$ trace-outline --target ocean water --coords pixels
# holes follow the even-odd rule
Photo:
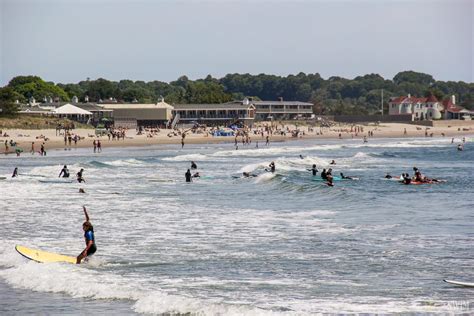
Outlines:
[[[474,289],[458,287],[444,283],[443,278],[474,282],[474,209],[473,178],[474,146],[468,142],[463,152],[458,152],[448,138],[404,139],[371,139],[367,145],[358,140],[320,140],[274,143],[269,147],[234,149],[233,144],[171,146],[132,148],[105,148],[101,154],[94,154],[88,149],[50,151],[47,156],[0,157],[0,176],[8,177],[0,182],[0,206],[2,218],[0,252],[0,314],[87,314],[282,315],[343,314],[474,314]],[[76,256],[84,249],[82,205],[86,205],[94,228],[98,251],[86,265],[40,264],[27,260],[15,251],[16,244]],[[415,165],[426,175],[448,181],[438,184],[409,186],[382,179],[385,174],[411,173]],[[330,188],[306,171],[315,163],[319,170],[327,168],[333,158],[337,164],[333,166],[334,173],[360,177],[359,181],[338,181]],[[83,167],[86,183],[43,183],[38,180],[56,179],[64,163],[74,174]],[[184,183],[184,174],[194,160],[202,177],[191,183]],[[264,170],[272,160],[276,163],[276,174]],[[17,166],[22,175],[17,179],[8,178]],[[259,175],[252,178],[239,178],[243,171]],[[77,193],[82,187],[86,194]]]

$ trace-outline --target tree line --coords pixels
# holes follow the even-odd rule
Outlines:
[[[431,75],[412,71],[399,72],[393,79],[385,79],[377,74],[369,74],[351,79],[339,77],[322,78],[318,73],[312,74],[300,73],[296,75],[281,76],[262,74],[257,75],[245,74],[228,74],[219,80],[209,75],[203,79],[191,80],[183,75],[173,82],[152,81],[148,82],[127,80],[111,81],[101,78],[94,80],[85,80],[78,83],[58,83],[48,82],[37,76],[16,76],[4,87],[0,88],[0,114],[7,115],[16,112],[16,107],[13,103],[16,99],[23,103],[33,97],[41,103],[45,97],[58,101],[70,101],[74,95],[83,103],[88,97],[89,102],[98,102],[113,99],[119,102],[156,103],[162,96],[168,103],[190,103],[203,104],[222,103],[234,100],[241,100],[245,97],[252,97],[256,100],[277,100],[280,96],[285,100],[309,102],[313,103],[315,114],[373,114],[380,113],[382,101],[381,97],[383,89],[383,103],[386,108],[390,97],[405,95],[409,94],[420,97],[433,94],[440,100],[455,95],[459,105],[470,109],[474,109],[474,83],[435,80]]]

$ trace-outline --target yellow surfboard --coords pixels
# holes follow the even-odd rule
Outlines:
[[[41,263],[64,262],[76,264],[76,257],[68,256],[39,250],[28,248],[23,246],[17,245],[15,248],[18,253],[27,258]]]

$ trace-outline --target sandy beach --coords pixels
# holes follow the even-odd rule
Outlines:
[[[268,135],[270,143],[298,139],[332,139],[336,138],[345,139],[381,138],[420,137],[452,137],[455,142],[459,142],[467,135],[474,134],[473,126],[467,123],[463,126],[429,127],[399,123],[383,123],[379,124],[360,125],[340,124],[330,127],[317,127],[274,124],[271,131],[266,131],[267,124],[258,125],[249,130],[250,142],[255,145],[264,146]],[[89,147],[93,148],[93,140],[100,140],[102,148],[113,147],[145,146],[163,144],[181,144],[181,134],[184,130],[175,130],[163,129],[154,132],[146,131],[139,135],[136,130],[126,130],[125,139],[114,140],[107,135],[95,136],[95,129],[76,129],[69,131],[73,138],[76,134],[79,140],[70,144],[64,140],[64,131],[59,132],[54,129],[29,130],[25,129],[0,129],[2,133],[0,137],[1,142],[0,153],[7,154],[15,154],[15,148],[21,148],[23,153],[30,152],[34,141],[34,150],[38,152],[42,143],[45,147],[45,150],[74,147],[80,148]],[[212,136],[207,129],[196,132],[186,131],[185,144],[210,143],[235,143],[235,136]],[[237,137],[238,145],[242,144],[242,137]],[[296,130],[300,130],[296,137],[291,134]],[[11,140],[16,143],[16,147],[9,144]],[[8,144],[8,150],[5,145],[6,140]]]

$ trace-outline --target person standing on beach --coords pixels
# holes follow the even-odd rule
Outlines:
[[[84,250],[77,257],[77,262],[75,263],[80,264],[82,260],[83,259],[94,254],[97,250],[96,244],[95,243],[94,232],[93,227],[91,223],[85,206],[83,206],[83,209],[85,216],[86,221],[83,224],[84,235],[86,246]]]
[[[32,142],[31,147],[31,154],[33,155],[35,153],[34,142]]]
[[[40,148],[40,152],[42,156],[46,156],[46,152],[45,150],[44,143],[42,143]]]

